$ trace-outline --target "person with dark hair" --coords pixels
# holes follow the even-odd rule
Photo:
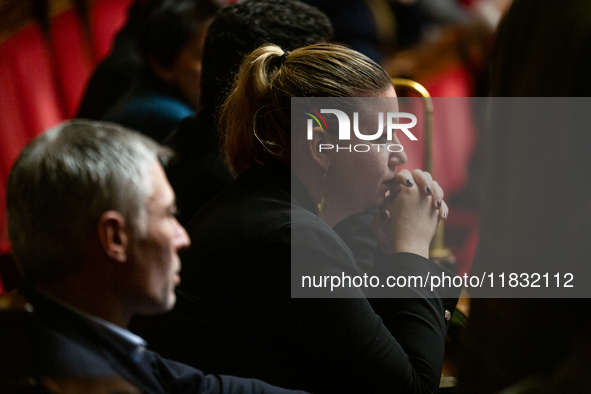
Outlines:
[[[194,244],[182,257],[190,282],[179,287],[179,303],[163,326],[177,338],[177,343],[169,343],[169,353],[190,364],[244,376],[253,376],[281,386],[319,393],[352,392],[434,393],[439,388],[445,333],[457,299],[452,293],[414,288],[401,291],[409,298],[368,299],[359,287],[345,287],[333,293],[319,289],[312,299],[292,299],[295,284],[297,293],[298,272],[310,270],[323,275],[359,275],[361,271],[351,251],[332,228],[349,216],[382,206],[373,224],[381,247],[370,275],[453,275],[427,259],[429,245],[439,219],[448,217],[442,190],[429,174],[418,170],[396,172],[396,167],[407,162],[404,152],[373,148],[364,154],[319,154],[314,147],[319,143],[335,144],[335,135],[315,128],[313,140],[290,139],[292,97],[385,97],[390,110],[396,96],[390,78],[380,66],[356,51],[338,45],[318,44],[287,51],[273,45],[259,47],[244,59],[234,89],[225,102],[219,120],[229,167],[239,177],[195,215],[188,225]],[[395,134],[384,146],[398,143]]]
[[[185,119],[171,139],[168,145],[177,152],[177,160],[169,168],[167,173],[177,196],[180,212],[179,221],[184,224],[212,197],[233,181],[233,177],[228,170],[219,146],[216,120],[218,109],[228,93],[243,57],[263,43],[274,43],[288,50],[312,44],[331,40],[333,31],[328,18],[320,11],[297,0],[247,0],[225,7],[219,11],[210,27],[204,44],[202,64],[201,96],[199,113],[195,116]]]
[[[171,152],[145,136],[110,123],[76,120],[58,126],[39,136],[25,147],[11,170],[7,191],[8,230],[13,252],[23,274],[25,285],[22,292],[34,308],[32,356],[35,377],[105,379],[120,377],[141,391],[147,393],[288,393],[283,390],[252,379],[207,375],[191,367],[167,360],[146,349],[146,342],[126,329],[133,315],[160,313],[170,310],[176,302],[174,288],[179,282],[180,261],[177,251],[190,245],[188,234],[175,218],[174,193],[167,180],[160,161],[170,157]]]
[[[213,0],[163,0],[155,2],[143,20],[137,34],[138,46],[142,55],[144,64],[140,77],[123,98],[107,111],[103,119],[135,129],[161,142],[176,129],[182,119],[195,113],[198,107],[200,90],[202,48],[207,29],[215,12],[219,8]]]

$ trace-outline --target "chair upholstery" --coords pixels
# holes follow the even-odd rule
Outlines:
[[[80,103],[86,85],[93,69],[93,57],[89,42],[85,40],[83,26],[81,21],[75,9],[69,9],[56,16],[51,22],[50,33],[53,52],[61,94],[64,100],[65,110],[65,116],[68,118],[74,117]]]
[[[127,20],[127,11],[133,2],[133,0],[99,0],[94,3],[90,10],[90,19],[92,39],[95,56],[97,62],[103,59],[111,50],[113,40],[117,32],[123,27]]]
[[[52,64],[41,29],[35,24],[31,24],[19,32],[0,44],[0,104],[0,162],[0,244],[8,242],[5,221],[5,187],[11,165],[27,142],[45,129],[58,123],[64,118],[64,114]]]

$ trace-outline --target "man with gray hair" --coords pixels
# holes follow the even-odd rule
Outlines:
[[[146,342],[126,329],[133,315],[160,313],[170,310],[175,302],[175,287],[180,281],[180,262],[177,252],[191,244],[187,233],[175,218],[175,196],[160,163],[169,157],[171,152],[146,137],[113,124],[76,120],[47,131],[25,147],[11,170],[7,190],[8,229],[14,255],[22,271],[25,284],[22,291],[35,310],[34,358],[36,374],[40,376],[96,377],[106,378],[119,376],[147,393],[280,393],[287,392],[259,381],[223,376],[205,375],[199,370],[167,360],[145,349]]]

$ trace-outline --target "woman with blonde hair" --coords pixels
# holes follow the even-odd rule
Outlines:
[[[234,88],[220,113],[220,128],[229,166],[239,176],[234,183],[205,206],[187,225],[194,246],[184,255],[178,307],[170,317],[168,326],[180,345],[173,356],[216,373],[228,373],[258,378],[280,386],[320,393],[353,392],[437,392],[440,377],[447,322],[457,299],[420,288],[404,288],[402,298],[371,299],[357,286],[334,288],[301,288],[301,273],[326,277],[363,276],[351,251],[332,228],[347,217],[371,209],[381,209],[372,226],[380,244],[371,273],[384,281],[390,275],[452,275],[428,259],[428,247],[439,219],[448,217],[442,190],[428,173],[395,169],[407,161],[403,150],[386,148],[400,143],[396,137],[363,153],[317,151],[320,144],[338,144],[337,136],[327,128],[314,127],[309,141],[304,129],[292,139],[292,97],[382,97],[381,105],[397,105],[391,80],[380,66],[356,51],[336,45],[318,44],[286,52],[276,46],[264,46],[251,53],[243,63]],[[390,297],[386,288],[372,295]],[[352,136],[350,143],[364,142],[357,136]]]

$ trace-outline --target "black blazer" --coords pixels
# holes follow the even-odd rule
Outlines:
[[[35,318],[33,352],[34,372],[35,376],[98,377],[102,378],[120,376],[146,393],[284,393],[293,392],[270,386],[261,381],[224,376],[205,375],[200,371],[188,366],[162,358],[156,353],[146,350],[139,362],[134,361],[129,353],[121,344],[114,341],[86,319],[30,289],[25,292],[28,299],[33,304]]]
[[[342,289],[331,294],[325,289],[317,289],[316,298],[338,294],[339,298],[292,299],[292,295],[297,295],[302,273],[320,275],[362,275],[350,250],[338,235],[315,214],[314,204],[304,187],[285,165],[271,159],[262,169],[251,168],[201,210],[187,225],[193,246],[182,255],[183,269],[177,305],[172,313],[151,324],[145,324],[140,331],[165,354],[213,372],[256,377],[277,385],[320,393],[351,392],[436,392],[439,384],[447,323],[444,317],[446,309],[453,313],[458,294],[430,299],[424,289],[411,289],[410,299],[368,299],[359,288]],[[444,270],[431,261],[415,255],[404,253],[388,256],[378,253],[371,275],[441,274]],[[294,294],[290,289],[290,276]]]

